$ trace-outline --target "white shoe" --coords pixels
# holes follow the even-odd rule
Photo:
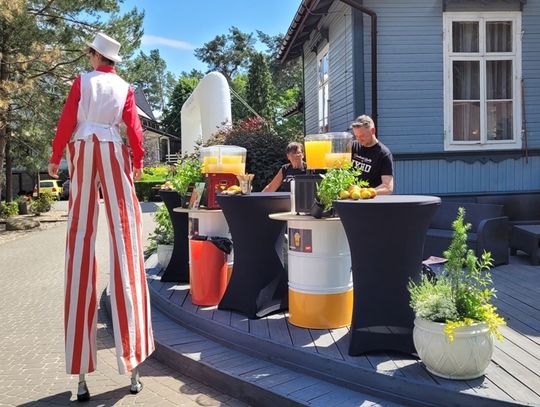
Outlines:
[[[79,402],[85,402],[90,400],[90,394],[85,381],[82,381],[78,383],[77,399]]]
[[[133,394],[137,394],[142,391],[143,388],[143,384],[141,380],[139,379],[132,378],[131,380],[130,393]]]

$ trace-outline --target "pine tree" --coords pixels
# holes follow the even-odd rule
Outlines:
[[[266,56],[261,53],[257,53],[252,56],[251,63],[248,73],[247,93],[246,91],[247,102],[258,114],[269,121],[272,121],[274,116],[274,88],[272,82],[272,77],[269,68]]]

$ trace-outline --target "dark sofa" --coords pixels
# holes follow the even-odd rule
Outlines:
[[[465,221],[472,224],[468,234],[468,245],[479,258],[485,250],[491,252],[494,261],[494,265],[507,264],[509,260],[508,234],[509,230],[508,217],[503,215],[503,205],[474,203],[470,202],[452,202],[442,201],[441,205],[433,217],[426,235],[423,255],[424,259],[433,256],[442,257],[444,252],[448,247],[452,238],[452,223],[456,218],[459,206],[465,208]]]

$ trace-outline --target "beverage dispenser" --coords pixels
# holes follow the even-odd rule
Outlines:
[[[212,209],[220,208],[216,198],[216,196],[231,185],[238,185],[238,180],[236,175],[245,175],[246,149],[242,147],[227,145],[217,145],[208,147],[202,148],[200,154],[202,165],[202,171],[205,175],[206,179],[207,195],[207,208]]]
[[[316,195],[316,185],[321,179],[320,174],[331,168],[340,168],[345,164],[351,162],[351,149],[353,137],[349,132],[333,132],[327,133],[308,135],[305,138],[305,148],[306,164],[308,172],[306,175],[300,175],[295,177],[295,209],[298,214],[309,214]]]

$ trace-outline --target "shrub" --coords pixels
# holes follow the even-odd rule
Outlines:
[[[160,182],[152,180],[146,181],[139,180],[134,182],[135,191],[139,201],[145,201],[143,202],[152,201],[157,201],[157,193]]]
[[[40,215],[42,213],[48,212],[51,208],[52,204],[54,201],[54,196],[49,192],[42,192],[37,199],[34,200],[31,207],[31,212],[36,215]]]
[[[149,181],[162,182],[166,180],[169,172],[169,165],[157,165],[155,166],[143,167],[143,175],[140,181]]]
[[[286,137],[278,135],[264,119],[253,117],[241,121],[228,128],[220,131],[209,140],[206,144],[207,146],[220,144],[240,146],[246,148],[247,152],[246,163],[246,172],[255,174],[252,184],[254,191],[261,191],[271,180],[280,167],[287,162],[285,150],[289,141]]]
[[[19,214],[18,205],[18,203],[14,201],[12,202],[0,201],[0,218],[5,219],[15,216]]]

